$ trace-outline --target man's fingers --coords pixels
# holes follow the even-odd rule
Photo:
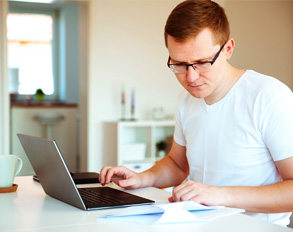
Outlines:
[[[192,199],[193,198],[198,196],[199,192],[198,186],[193,182],[185,182],[173,189],[172,197],[173,201],[187,201]]]
[[[181,197],[188,191],[190,191],[186,188],[186,184],[184,183],[183,183],[179,185],[173,189],[172,195],[173,201],[182,201]]]
[[[124,168],[122,167],[113,167],[115,168],[111,168],[107,170],[107,173],[105,177],[105,183],[108,184],[110,183],[113,177],[113,176],[122,177],[124,175],[125,175],[123,170],[120,170]]]
[[[99,176],[99,180],[102,185],[105,185],[105,179],[107,175],[108,171],[108,170],[112,168],[111,166],[105,166],[107,167],[103,167],[100,172]]]
[[[100,172],[100,182],[102,185],[109,184],[111,181],[113,176],[117,174],[119,174],[120,170],[119,169],[123,168],[121,167],[116,167],[106,166],[108,167],[103,167]]]
[[[119,180],[118,183],[119,186],[125,188],[135,188],[135,187],[137,184],[137,180],[133,177],[132,177],[128,179]]]
[[[131,181],[132,172],[126,168],[122,166],[114,167],[109,166],[101,169],[100,176],[100,181],[102,185],[108,184],[112,181],[122,187],[126,186],[124,187],[135,185],[137,184],[137,181],[134,177]],[[126,180],[125,181],[125,182],[122,181]]]

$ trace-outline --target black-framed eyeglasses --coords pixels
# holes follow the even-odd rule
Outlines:
[[[191,64],[170,64],[171,59],[170,55],[167,64],[168,66],[174,73],[183,74],[187,73],[188,69],[189,65],[190,66],[195,70],[199,72],[206,72],[210,70],[210,69],[217,59],[219,57],[220,53],[223,49],[226,44],[226,41],[221,47],[219,51],[216,54],[212,61],[208,61],[195,63]]]

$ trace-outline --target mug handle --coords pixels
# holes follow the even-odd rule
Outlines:
[[[22,167],[22,162],[21,158],[18,157],[18,161],[19,161],[17,169],[15,175],[17,175],[20,171]]]

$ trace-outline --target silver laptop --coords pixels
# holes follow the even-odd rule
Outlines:
[[[52,197],[76,207],[85,210],[101,209],[127,206],[153,203],[154,201],[131,194],[109,187],[103,187],[77,188],[68,169],[59,149],[56,142],[57,141],[21,134],[17,134],[18,137],[26,154],[29,159],[34,170],[46,194]]]

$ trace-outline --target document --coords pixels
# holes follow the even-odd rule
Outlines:
[[[208,206],[202,205],[192,201],[184,201],[186,202],[164,203],[158,203],[150,205],[138,206],[134,206],[120,210],[110,214],[100,216],[99,219],[112,219],[127,220],[134,221],[139,223],[156,224],[173,223],[194,222],[209,221],[221,217],[245,211],[241,209],[229,208],[221,206]]]

